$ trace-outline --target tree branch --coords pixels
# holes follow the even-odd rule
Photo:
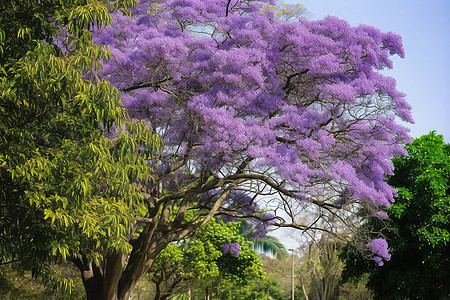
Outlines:
[[[229,12],[229,8],[231,1],[232,0],[228,0],[227,2],[226,9],[226,17],[228,17]]]
[[[153,87],[156,91],[160,86],[161,84],[168,81],[172,79],[172,77],[169,77],[158,81],[144,82],[139,83],[132,85],[132,86],[120,89],[121,92],[127,92],[138,89],[143,88]]]
[[[294,76],[302,75],[306,74],[309,70],[310,69],[308,69],[304,70],[305,71],[295,73],[288,76],[287,75],[287,80],[285,86],[281,89],[285,90],[288,90],[290,87],[292,78],[296,77]]]
[[[13,260],[5,262],[1,262],[0,265],[1,266],[13,263],[18,262],[21,260],[19,259],[15,259],[17,260]]]

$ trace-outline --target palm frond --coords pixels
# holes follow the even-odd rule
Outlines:
[[[276,258],[279,259],[283,259],[287,257],[288,255],[287,251],[285,247],[276,236],[267,235],[266,237],[262,238],[256,238],[252,239],[253,244],[253,249],[256,251],[264,253],[268,253],[272,255]]]

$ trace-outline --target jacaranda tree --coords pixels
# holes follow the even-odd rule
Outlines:
[[[320,21],[283,22],[270,7],[275,1],[233,0],[183,0],[151,1],[143,0],[127,14],[117,10],[111,13],[112,21],[106,29],[96,28],[87,20],[69,23],[81,12],[89,16],[94,10],[81,10],[62,18],[55,28],[72,33],[79,26],[93,30],[94,42],[108,47],[112,57],[96,72],[94,63],[83,69],[83,82],[97,84],[110,83],[121,92],[120,104],[127,112],[129,127],[116,124],[106,137],[95,136],[105,144],[102,149],[117,149],[117,158],[128,157],[126,166],[102,168],[102,173],[89,173],[95,166],[88,156],[74,154],[74,143],[64,145],[73,155],[57,162],[83,162],[83,168],[71,170],[69,180],[53,172],[40,183],[64,181],[61,190],[69,203],[92,203],[84,209],[94,209],[100,217],[86,219],[83,210],[70,209],[57,197],[46,197],[45,205],[37,206],[46,221],[56,228],[57,243],[80,270],[89,299],[129,299],[138,280],[148,272],[158,254],[172,242],[181,240],[217,215],[273,221],[279,226],[290,226],[305,230],[325,230],[332,234],[336,228],[355,221],[351,216],[362,207],[370,215],[376,215],[379,206],[389,206],[393,199],[393,190],[385,181],[385,174],[392,174],[391,157],[406,153],[401,145],[409,140],[406,129],[396,123],[398,119],[411,122],[410,107],[395,86],[395,80],[378,72],[393,65],[389,55],[404,55],[400,36],[367,26],[350,27],[347,22],[330,17]],[[163,140],[164,146],[154,153],[145,143],[128,148],[129,142],[115,143],[127,137],[135,139],[141,131],[131,127],[139,122]],[[102,123],[108,129],[111,119],[104,123],[101,118],[110,112],[89,109],[73,110],[73,116],[82,117],[89,113],[98,118],[92,123],[79,121],[77,125]],[[74,43],[65,45],[57,40],[52,44],[63,57],[72,58]],[[265,201],[267,207],[264,213],[245,209],[256,201]],[[61,118],[62,133],[71,134],[74,125]],[[146,182],[145,170],[141,157],[153,171],[153,180]],[[40,199],[47,186],[34,186],[34,199]],[[101,214],[103,199],[110,196],[115,201]],[[74,99],[81,102],[98,99],[84,94]],[[23,179],[32,170],[29,166],[19,168]],[[249,202],[237,202],[242,192],[250,198]],[[269,210],[284,210],[274,220]],[[47,95],[40,84],[31,90]],[[95,180],[97,189],[83,189]],[[113,231],[103,230],[104,221],[111,228],[120,228]],[[56,94],[54,99],[73,99]],[[131,167],[135,161],[139,163],[136,170]],[[80,234],[86,242],[78,244]],[[94,154],[103,152],[91,147]],[[153,153],[145,157],[134,154]],[[85,130],[77,135],[82,140]],[[79,216],[72,223],[72,214]],[[134,193],[139,188],[139,197]]]
[[[401,145],[409,140],[406,129],[396,123],[396,118],[411,122],[410,107],[395,86],[395,81],[379,73],[381,69],[393,67],[389,55],[404,55],[400,37],[368,26],[350,27],[347,22],[331,17],[318,21],[281,22],[263,1],[143,1],[131,11],[131,17],[116,12],[110,27],[94,33],[94,41],[109,46],[112,56],[99,76],[108,80],[122,92],[122,104],[134,118],[141,119],[164,140],[164,148],[148,161],[154,170],[154,183],[140,187],[146,202],[146,213],[136,219],[143,227],[136,240],[131,239],[132,250],[126,265],[115,275],[118,298],[127,300],[137,280],[147,272],[156,257],[169,243],[179,240],[208,222],[214,215],[265,218],[262,214],[247,213],[233,204],[234,190],[245,192],[258,202],[256,195],[265,195],[270,209],[283,209],[288,216],[276,219],[277,225],[309,230],[320,229],[332,231],[336,222],[346,222],[346,217],[359,205],[375,216],[377,206],[389,206],[393,199],[393,191],[385,181],[385,175],[392,173],[391,157],[406,153]],[[312,207],[317,216],[308,223],[300,223],[298,215]],[[119,264],[123,264],[123,257],[115,257]]]

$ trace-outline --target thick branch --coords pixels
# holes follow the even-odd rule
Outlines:
[[[176,240],[180,240],[186,236],[190,233],[195,231],[197,229],[207,224],[217,213],[219,209],[230,192],[232,190],[229,188],[219,197],[206,215],[201,221],[197,222],[190,222],[186,225],[180,230],[176,232],[171,233],[170,235],[170,239],[174,241]]]
[[[238,174],[231,175],[225,178],[227,181],[242,180],[246,181],[249,180],[257,180],[262,181],[277,191],[289,197],[297,198],[296,191],[286,189],[272,179],[268,177],[261,174],[251,174],[242,173]],[[315,200],[311,200],[310,202],[317,205],[321,207],[330,207],[338,209],[341,207],[333,204]]]
[[[294,145],[298,142],[295,140],[289,140],[282,137],[276,137],[276,141],[278,142]]]
[[[298,72],[291,75],[287,76],[287,80],[285,86],[281,89],[285,90],[288,90],[290,87],[292,78],[296,77],[295,76],[307,74],[306,73],[310,70],[308,69],[305,70],[301,72]]]
[[[128,87],[121,89],[120,90],[120,91],[125,92],[127,92],[138,89],[152,87],[155,89],[159,88],[161,84],[168,81],[172,79],[172,77],[169,77],[158,81],[146,82],[138,83],[129,87]]]
[[[123,266],[123,257],[122,253],[114,253],[107,256],[105,262],[105,267],[103,283],[102,295],[102,299],[107,300],[115,298],[117,290],[111,287],[117,286],[119,281],[122,274]]]
[[[122,275],[119,282],[119,299],[125,298],[134,286],[137,281],[147,270],[145,270],[145,263],[148,257],[148,254],[156,224],[155,220],[150,221],[150,218],[148,223],[147,223],[139,237],[133,245],[133,249],[130,255],[129,261],[127,266]]]
[[[186,152],[183,156],[183,158],[173,163],[169,166],[162,172],[158,174],[154,174],[153,176],[155,180],[156,181],[157,181],[165,176],[174,172],[185,165],[187,162],[192,149],[193,145],[191,141],[187,144]]]

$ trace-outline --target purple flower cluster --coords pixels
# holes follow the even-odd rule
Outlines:
[[[380,210],[378,211],[376,211],[372,212],[372,216],[378,218],[387,218],[389,217],[386,211]]]
[[[108,46],[111,52],[111,59],[104,63],[100,76],[122,91],[123,104],[131,117],[144,120],[164,141],[164,147],[154,159],[153,165],[168,168],[183,161],[185,168],[176,167],[177,172],[155,170],[164,174],[164,190],[170,193],[197,183],[204,184],[210,176],[226,178],[236,173],[236,167],[251,158],[242,171],[257,181],[263,175],[284,183],[299,201],[323,197],[323,186],[329,186],[328,190],[341,190],[345,184],[352,201],[368,201],[377,206],[389,206],[394,201],[393,190],[386,182],[386,175],[394,172],[391,157],[406,153],[402,145],[410,140],[408,130],[397,121],[413,122],[410,107],[402,93],[397,90],[395,80],[382,74],[380,70],[392,67],[391,55],[404,56],[401,37],[366,25],[353,27],[343,20],[333,17],[311,21],[301,19],[295,22],[281,22],[271,9],[264,9],[265,5],[276,1],[233,1],[233,6],[226,0],[168,0],[156,5],[152,1],[142,0],[131,12],[131,18],[115,11],[110,27],[92,34],[96,43]],[[256,208],[251,200],[241,208],[255,212]],[[203,191],[205,202],[215,198]],[[177,186],[168,184],[177,180]],[[222,188],[214,186],[219,194]]]
[[[388,244],[386,240],[381,238],[379,238],[371,241],[368,246],[373,253],[375,255],[371,258],[379,265],[377,266],[383,266],[384,264],[383,260],[389,261],[391,257],[388,250]]]
[[[236,242],[231,242],[233,243],[225,244],[223,247],[223,252],[224,254],[230,251],[232,254],[232,255],[236,257],[239,256],[240,252],[240,244]]]

